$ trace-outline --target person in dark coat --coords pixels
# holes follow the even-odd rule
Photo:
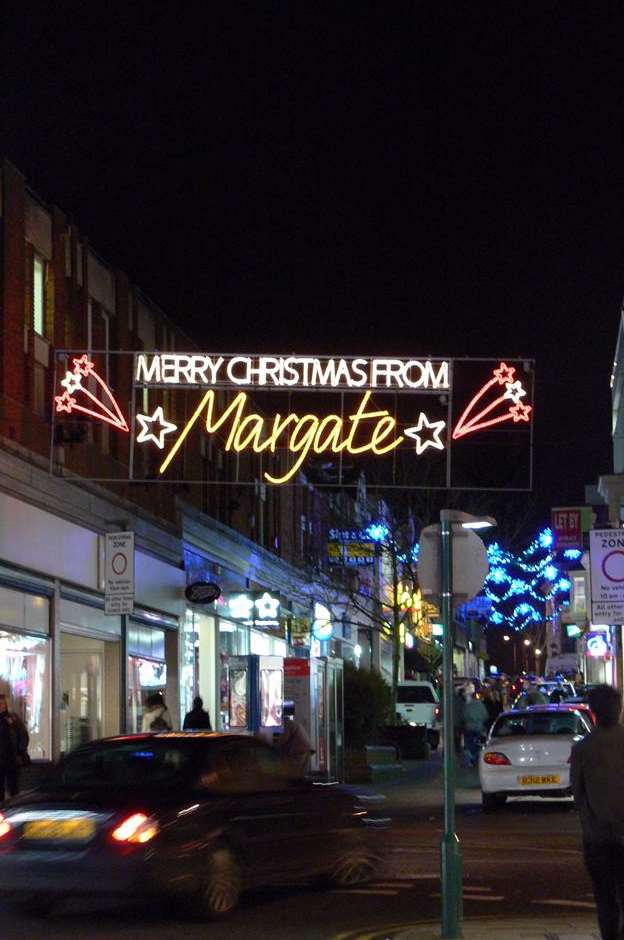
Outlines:
[[[183,724],[183,730],[203,730],[210,731],[212,730],[209,712],[203,709],[203,701],[200,696],[196,696],[193,701],[193,707],[185,716]]]
[[[592,880],[602,940],[619,940],[621,925],[624,921],[624,803],[622,799],[622,782],[624,778],[624,727],[621,723],[622,697],[619,691],[609,685],[600,685],[591,690],[588,696],[588,704],[596,716],[597,726],[573,746],[571,757],[571,783],[575,804],[580,816],[583,838],[585,862]]]
[[[10,710],[7,695],[0,694],[0,798],[4,799],[7,793],[11,796],[15,796],[19,791],[19,768],[30,762],[27,751],[29,740],[28,732],[24,724],[18,715]]]

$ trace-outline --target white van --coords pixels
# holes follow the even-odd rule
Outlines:
[[[440,735],[440,705],[439,694],[433,683],[426,681],[404,681],[397,686],[397,702],[396,709],[397,717],[413,726],[424,724],[427,728],[427,736],[429,744],[434,749],[438,747]]]

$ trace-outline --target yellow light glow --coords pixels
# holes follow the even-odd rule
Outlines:
[[[279,484],[287,482],[301,467],[310,453],[339,453],[343,451],[353,455],[369,452],[381,456],[397,448],[405,438],[396,435],[396,421],[387,410],[367,411],[371,393],[367,391],[362,398],[355,413],[345,418],[334,414],[321,418],[312,414],[298,415],[293,413],[285,416],[276,413],[272,421],[256,413],[244,414],[248,399],[247,393],[239,392],[219,417],[215,417],[215,392],[211,389],[204,396],[160,467],[160,474],[164,473],[175,457],[191,430],[205,413],[205,431],[212,435],[231,419],[231,423],[224,450],[239,453],[247,449],[259,454],[267,450],[274,454],[280,438],[284,437],[286,449],[297,456],[292,466],[280,477],[264,472],[264,478],[271,483]],[[364,427],[368,432],[368,442],[356,445],[354,441],[357,433]],[[366,421],[374,425],[366,427]]]

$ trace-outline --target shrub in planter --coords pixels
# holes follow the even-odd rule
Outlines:
[[[388,722],[392,712],[392,694],[391,689],[378,672],[366,669],[357,669],[352,663],[344,662],[344,721],[345,745],[347,749],[358,749],[370,744],[377,744],[377,730]]]

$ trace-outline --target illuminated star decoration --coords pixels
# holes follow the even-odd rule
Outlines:
[[[255,605],[258,611],[259,619],[265,620],[270,619],[274,620],[278,617],[279,599],[271,596],[268,592],[265,592],[260,598],[256,600]]]
[[[136,439],[138,444],[152,440],[162,450],[164,447],[164,437],[177,429],[177,425],[164,419],[163,407],[158,405],[151,416],[140,414],[136,414],[136,419],[142,427]],[[155,434],[152,425],[158,425],[159,429]]]
[[[493,370],[491,379],[476,393],[463,412],[451,436],[456,440],[463,436],[506,422],[521,423],[529,423],[533,406],[520,402],[528,394],[521,382],[515,378],[515,368],[501,362],[498,368]],[[506,390],[487,403],[488,393],[495,388],[499,393],[502,386]]]
[[[228,605],[231,616],[235,619],[248,619],[254,602],[247,594],[240,594],[229,599]]]
[[[73,358],[73,371],[67,371],[64,378],[60,384],[65,390],[62,395],[57,395],[54,399],[57,412],[70,414],[75,411],[102,421],[120,430],[128,432],[129,428],[126,420],[114,396],[108,386],[95,370],[94,364],[85,353],[81,358]],[[82,383],[85,377],[91,377],[95,384],[95,391],[100,390],[101,398]]]
[[[440,436],[446,425],[444,421],[436,421],[430,422],[424,413],[421,412],[416,426],[405,429],[405,436],[413,438],[416,442],[416,451],[417,455],[421,455],[428,446],[439,450],[444,450],[444,444]],[[434,433],[427,435],[423,431],[431,431]]]

